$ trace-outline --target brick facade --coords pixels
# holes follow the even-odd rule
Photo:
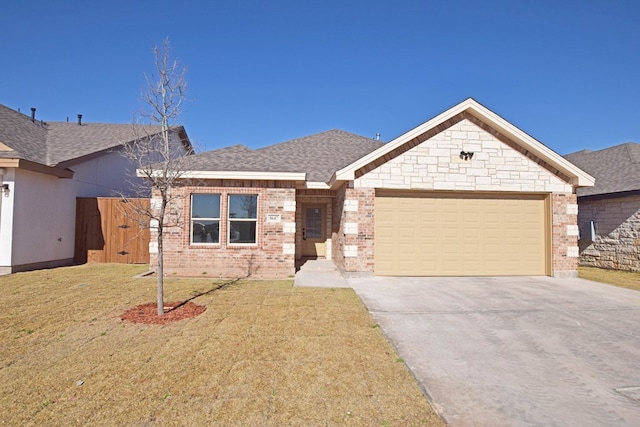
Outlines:
[[[335,206],[343,211],[340,220],[340,232],[342,244],[341,268],[348,273],[374,274],[374,223],[375,189],[371,188],[352,188],[345,184],[342,206]]]
[[[578,234],[576,229],[577,225],[577,217],[578,211],[577,198],[575,194],[565,194],[551,194],[552,220],[552,246],[551,250],[552,274],[555,277],[577,277],[578,257]]]
[[[581,231],[580,248],[580,264],[586,266],[640,272],[640,195],[631,195],[626,197],[590,198],[580,198],[580,209],[578,217]],[[591,235],[591,224],[593,220],[595,235]]]
[[[377,189],[472,192],[541,194],[547,196],[550,248],[547,261],[550,273],[557,277],[576,276],[578,260],[578,244],[577,205],[573,186],[568,178],[518,145],[471,116],[463,113],[430,130],[356,171],[354,180],[342,183],[337,189],[296,189],[295,182],[209,180],[179,190],[183,196],[179,207],[180,215],[186,219],[185,228],[167,230],[165,241],[165,271],[215,277],[259,277],[284,278],[295,274],[295,260],[302,256],[304,206],[322,206],[325,210],[326,254],[345,274],[374,274],[375,193]],[[258,242],[254,245],[234,245],[227,242],[226,199],[227,194],[258,194]],[[190,243],[190,197],[192,193],[221,193],[220,243],[215,245]],[[460,158],[460,151],[473,152],[473,157],[466,159]]]
[[[184,220],[182,226],[165,229],[164,240],[164,269],[166,274],[192,275],[201,277],[234,278],[254,277],[283,278],[291,277],[295,271],[295,225],[292,229],[290,224],[295,224],[295,187],[293,183],[264,181],[229,181],[211,180],[192,186],[187,186],[176,189],[182,196],[177,202],[180,214]],[[191,243],[190,221],[190,195],[195,193],[200,194],[221,194],[220,244]],[[228,233],[227,206],[227,197],[231,194],[258,194],[257,219],[257,244],[231,244],[226,237]],[[151,253],[151,266],[157,265],[157,253]],[[157,237],[152,233],[151,247],[157,247]]]

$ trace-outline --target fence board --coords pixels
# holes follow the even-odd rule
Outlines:
[[[140,227],[135,214],[128,203],[119,198],[76,198],[76,229],[74,258],[76,263],[149,263],[149,248],[150,233],[148,227]],[[130,202],[148,207],[149,199],[135,199]]]

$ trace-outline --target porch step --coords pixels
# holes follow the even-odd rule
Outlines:
[[[314,260],[308,260],[302,264],[294,279],[294,286],[307,287],[342,288],[348,288],[349,285],[333,262],[325,259],[316,259]]]

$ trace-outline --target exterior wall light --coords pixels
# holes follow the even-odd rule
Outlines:
[[[461,151],[459,156],[461,159],[466,161],[471,160],[474,154],[474,152],[466,151],[468,152],[462,151]]]
[[[10,188],[8,183],[4,183],[0,188],[4,196],[5,197],[9,197],[10,193]]]

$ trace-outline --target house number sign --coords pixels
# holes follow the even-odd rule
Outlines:
[[[281,215],[279,214],[267,214],[266,217],[266,222],[273,223],[280,222],[281,220]]]

